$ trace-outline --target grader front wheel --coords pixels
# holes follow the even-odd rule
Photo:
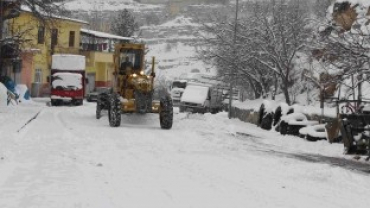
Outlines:
[[[110,106],[108,111],[108,115],[109,123],[111,127],[116,127],[120,126],[121,120],[121,104],[119,99],[119,95],[117,94],[112,94],[110,98],[109,97]]]
[[[160,114],[159,112],[160,118],[160,125],[162,129],[170,129],[172,128],[173,120],[173,106],[172,99],[169,97],[165,97],[167,98],[162,98],[160,101]]]

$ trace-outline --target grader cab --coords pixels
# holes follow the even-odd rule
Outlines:
[[[152,67],[149,73],[145,69],[145,44],[124,43],[115,45],[114,60],[114,72],[115,80],[113,84],[113,89],[111,93],[98,97],[96,114],[96,118],[100,118],[101,112],[104,108],[108,110],[108,117],[110,126],[115,127],[120,126],[122,113],[137,113],[141,114],[152,113],[159,113],[160,126],[164,129],[169,129],[172,127],[173,117],[173,108],[171,96],[164,87],[154,87],[155,83],[154,81],[155,75],[154,71],[155,59],[152,59]]]

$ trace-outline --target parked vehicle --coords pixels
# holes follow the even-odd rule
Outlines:
[[[85,57],[80,55],[74,55],[56,54],[52,56],[51,81],[51,106],[59,105],[65,102],[69,102],[75,105],[82,105],[84,97],[85,91]]]
[[[183,94],[181,98],[180,106],[180,112],[204,113],[210,112],[214,114],[222,110],[222,101],[223,89],[216,86],[208,85],[210,84],[192,83],[190,81],[186,87]]]
[[[176,80],[172,82],[171,91],[171,97],[173,101],[173,106],[179,106],[180,104],[181,97],[186,87],[187,83],[187,81],[185,80]]]
[[[96,87],[94,90],[94,91],[87,93],[86,98],[86,99],[88,102],[97,101],[98,97],[98,95],[103,93],[107,93],[113,88],[105,87]]]

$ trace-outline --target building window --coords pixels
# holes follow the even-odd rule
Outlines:
[[[51,32],[51,46],[52,48],[58,44],[58,29],[52,29]]]
[[[35,82],[37,83],[41,83],[42,81],[42,70],[40,69],[36,69],[35,72]]]
[[[70,31],[69,38],[69,47],[74,47],[75,45],[75,31]]]
[[[40,26],[38,29],[38,44],[44,44],[45,40],[45,27]]]

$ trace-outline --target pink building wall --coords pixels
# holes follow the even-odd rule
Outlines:
[[[23,84],[27,85],[28,89],[31,89],[32,78],[33,74],[32,75],[33,61],[33,54],[30,52],[24,52],[21,54],[22,62],[21,79],[21,84]]]

